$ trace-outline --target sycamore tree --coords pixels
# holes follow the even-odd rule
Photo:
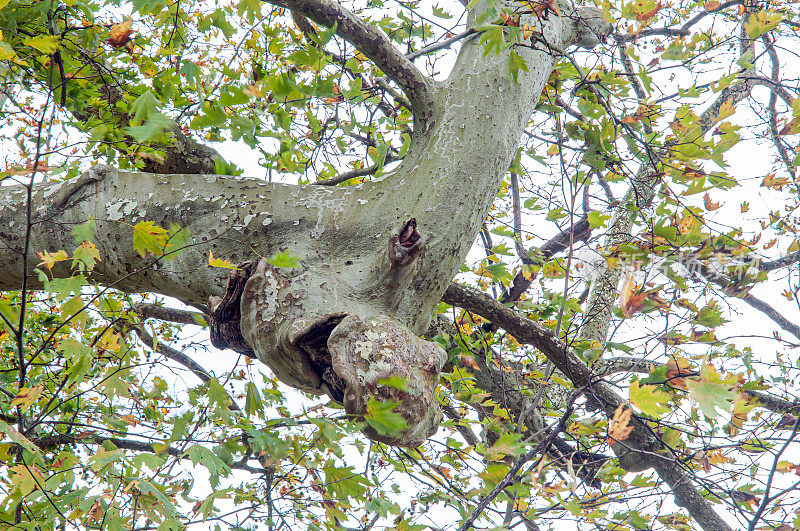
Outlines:
[[[467,2],[288,0],[175,1],[151,0],[0,0],[0,116],[3,130],[0,193],[0,526],[4,529],[625,529],[800,529],[798,359],[800,342],[799,199],[800,86],[797,73],[800,17],[790,1],[662,1],[482,0]]]

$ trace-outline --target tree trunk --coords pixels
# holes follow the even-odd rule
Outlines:
[[[350,414],[365,415],[370,398],[399,401],[407,427],[392,433],[369,433],[393,444],[416,445],[437,429],[441,415],[432,396],[446,354],[437,346],[414,337],[424,331],[439,299],[463,261],[493,201],[555,60],[553,52],[574,42],[595,43],[591,32],[605,33],[611,28],[592,12],[564,5],[559,13],[544,17],[539,33],[513,50],[525,60],[529,71],[519,70],[517,82],[511,80],[508,51],[487,54],[476,33],[464,43],[452,73],[444,83],[414,80],[411,102],[425,109],[415,109],[415,130],[410,150],[400,166],[381,180],[344,188],[283,185],[211,175],[163,175],[122,172],[98,165],[75,182],[53,183],[35,187],[31,202],[30,251],[72,250],[76,247],[69,228],[93,218],[97,224],[96,243],[103,261],[93,270],[96,281],[123,291],[151,291],[199,304],[211,298],[212,326],[231,328],[229,318],[240,319],[237,326],[248,349],[272,368],[282,381],[306,391],[327,394],[344,403]],[[0,188],[0,236],[6,247],[0,275],[0,289],[19,289],[23,273],[35,279],[36,255],[24,249],[27,218],[25,187]],[[143,220],[184,227],[191,232],[191,243],[171,261],[138,254],[133,247],[131,226]],[[343,14],[339,19],[325,10],[340,8],[317,1],[303,13],[318,21],[345,21],[338,29],[354,40],[361,34]],[[251,264],[225,287],[226,270],[207,267],[208,254]],[[299,257],[300,265],[290,270],[275,267],[259,257],[268,257],[285,250]],[[406,380],[404,388],[386,384],[384,378],[398,374]],[[401,84],[408,64],[400,64],[394,76]],[[385,60],[391,73],[393,64],[370,47],[371,57]],[[539,26],[532,15],[526,23]]]

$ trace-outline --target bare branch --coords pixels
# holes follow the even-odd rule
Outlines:
[[[387,155],[382,165],[375,164],[362,168],[348,171],[331,178],[321,180],[311,183],[312,185],[329,186],[334,186],[355,178],[374,174],[382,167],[397,160],[402,160],[389,155]]]
[[[206,317],[203,313],[166,307],[161,305],[145,303],[138,303],[134,305],[134,309],[139,316],[143,319],[153,318],[165,321],[173,322],[181,324],[190,324],[197,325],[202,324]]]
[[[421,49],[406,56],[410,61],[421,57],[449,47],[453,44],[465,38],[477,33],[477,30],[470,28],[454,36],[439,42],[432,44]]]
[[[679,28],[659,28],[645,29],[638,33],[630,35],[621,35],[617,36],[618,40],[627,41],[634,41],[639,38],[654,36],[665,36],[672,37],[689,35],[692,27],[708,15],[722,11],[732,6],[742,4],[744,0],[731,0],[721,4],[712,10],[704,9],[692,18],[687,21]]]

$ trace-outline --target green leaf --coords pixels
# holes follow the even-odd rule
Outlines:
[[[568,215],[563,208],[559,207],[549,211],[546,217],[546,221],[555,221],[562,218],[566,217]]]
[[[502,460],[505,456],[512,456],[516,457],[520,455],[524,452],[524,444],[520,440],[522,434],[506,432],[500,435],[496,442],[486,449],[486,458],[492,461]]]
[[[738,394],[732,390],[731,385],[723,382],[716,370],[712,365],[707,364],[702,367],[700,379],[687,378],[686,383],[690,398],[696,402],[706,417],[713,419],[720,415],[719,411],[730,412],[733,406],[733,402]]]
[[[389,435],[394,434],[407,427],[407,423],[401,414],[394,412],[395,408],[399,405],[398,401],[391,400],[383,401],[378,401],[374,397],[370,397],[364,417],[367,423],[380,435]]]
[[[72,269],[77,268],[82,271],[89,271],[93,270],[95,263],[101,260],[99,252],[93,243],[85,240],[73,253]]]
[[[590,227],[594,229],[604,227],[606,221],[611,218],[611,214],[604,214],[598,211],[593,210],[587,214],[588,220]]]
[[[88,281],[82,273],[74,276],[66,278],[58,278],[44,281],[45,290],[51,293],[56,293],[56,300],[60,302],[62,301],[72,294],[80,295],[83,287],[88,284]]]
[[[35,444],[26,437],[20,433],[12,426],[1,420],[0,421],[0,433],[4,433],[6,437],[10,438],[12,442],[19,445],[30,453],[35,457],[37,462],[43,463],[44,461],[41,451]]]
[[[171,516],[175,516],[175,508],[171,501],[162,493],[158,486],[145,479],[140,478],[138,486],[140,491],[145,494],[151,494],[160,502],[163,508],[162,513]]]
[[[234,489],[228,488],[214,492],[206,498],[200,506],[199,511],[205,521],[213,516],[218,511],[214,506],[214,501],[218,499],[225,499],[229,498]]]
[[[484,46],[484,57],[492,53],[498,54],[508,45],[505,41],[504,30],[503,26],[495,24],[487,24],[480,27],[480,41]]]
[[[245,412],[249,415],[256,415],[264,419],[264,414],[263,410],[264,408],[261,396],[256,385],[252,382],[247,382],[245,389]]]
[[[161,227],[150,221],[142,221],[133,226],[133,248],[141,257],[145,257],[148,252],[158,256],[162,255],[166,246],[168,235],[168,231]]]
[[[96,472],[99,472],[107,467],[123,460],[125,456],[124,451],[116,448],[112,445],[108,448],[101,446],[99,447],[94,455],[89,458],[88,463],[91,469]],[[107,445],[111,443],[103,443]]]
[[[144,142],[155,138],[165,131],[175,127],[175,122],[158,112],[150,115],[146,122],[143,125],[127,127],[126,131],[131,137],[140,142]]]
[[[390,376],[378,379],[378,384],[390,387],[403,391],[407,391],[409,388],[407,380],[401,376],[395,374]]]
[[[64,353],[66,358],[70,365],[66,372],[69,376],[66,385],[70,386],[82,380],[93,365],[93,352],[92,348],[74,339],[65,339],[59,345],[58,350]]]
[[[6,299],[0,297],[0,312],[4,319],[0,319],[0,329],[7,329],[11,334],[11,331],[6,323],[6,320],[15,326],[19,323],[20,315],[19,309]]]
[[[353,471],[352,467],[337,467],[330,458],[322,468],[325,475],[326,486],[336,498],[344,500],[348,498],[363,499],[370,483],[364,476]]]
[[[633,380],[629,387],[630,402],[640,410],[644,414],[657,419],[669,410],[668,404],[671,399],[671,395],[654,385],[639,385],[639,381]]]
[[[23,44],[31,47],[45,54],[50,55],[54,53],[58,49],[60,40],[58,36],[52,35],[36,35],[38,36],[29,37],[23,40]]]
[[[496,262],[485,267],[485,270],[491,275],[492,279],[496,281],[500,281],[504,279],[511,279],[512,277],[508,270],[506,268],[504,262]]]
[[[334,23],[334,25],[328,28],[319,28],[316,35],[310,35],[311,39],[315,41],[318,45],[323,45],[327,44],[336,32],[338,27],[338,23]]]
[[[294,268],[299,267],[300,263],[299,257],[289,251],[283,252],[278,252],[271,258],[267,260],[270,264],[280,268]]]
[[[722,317],[722,310],[717,301],[713,300],[699,310],[693,321],[697,324],[707,328],[712,329],[728,322],[729,321]]]
[[[509,52],[509,67],[513,82],[516,84],[518,80],[518,75],[519,69],[529,73],[529,69],[526,61],[520,56],[511,49]]]
[[[77,244],[80,244],[85,241],[92,242],[94,241],[94,237],[96,226],[96,224],[93,219],[89,219],[89,220],[73,227],[72,232],[74,239]]]
[[[243,92],[240,88],[234,87],[228,87],[228,89],[220,95],[219,104],[223,106],[228,106],[241,105],[247,103],[250,97]]]
[[[195,465],[199,464],[207,468],[210,474],[210,482],[212,487],[216,487],[219,485],[220,477],[226,477],[230,472],[230,467],[226,464],[216,455],[209,449],[203,446],[195,444],[186,451],[186,455]]]
[[[131,106],[131,110],[133,114],[130,124],[134,126],[139,126],[160,108],[161,104],[155,94],[150,89],[136,99]]]
[[[228,259],[222,259],[214,257],[213,252],[209,251],[209,255],[208,264],[211,267],[217,267],[229,269],[238,269],[234,263]]]
[[[449,19],[453,17],[453,15],[452,15],[447,12],[437,4],[432,7],[432,11],[435,17],[441,18],[444,19]]]

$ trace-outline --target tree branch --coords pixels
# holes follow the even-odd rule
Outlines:
[[[587,397],[605,410],[610,419],[616,409],[625,402],[610,385],[596,378],[591,369],[558,338],[553,331],[521,316],[487,295],[452,283],[446,291],[442,301],[476,313],[500,326],[520,343],[535,346],[563,373],[568,377],[576,389],[584,389]],[[670,457],[666,446],[645,423],[634,416],[631,423],[635,428],[624,445],[631,450],[629,454],[619,456],[622,467],[627,468],[625,461],[629,459],[640,470],[653,467],[672,490],[678,505],[685,508],[703,529],[710,531],[727,531],[731,529],[713,509],[695,487],[679,463]]]
[[[363,20],[334,0],[267,0],[272,4],[295,11],[312,20],[327,27],[336,27],[336,33],[349,42],[370,59],[384,72],[403,89],[410,99],[414,112],[414,117],[424,129],[435,110],[435,104],[432,96],[433,82],[418,70],[409,59],[402,54],[390,41],[384,32]]]
[[[205,314],[186,310],[177,309],[155,304],[143,303],[134,304],[134,309],[139,316],[143,319],[153,318],[166,321],[182,324],[200,325],[206,318]]]
[[[119,449],[157,454],[166,453],[171,456],[180,459],[188,459],[186,452],[170,446],[164,449],[160,447],[157,451],[151,444],[145,442],[119,438],[94,435],[84,438],[80,438],[65,434],[59,434],[32,438],[31,440],[36,446],[45,451],[65,445],[78,443],[100,445],[104,443],[109,442]],[[232,463],[230,468],[261,474],[266,473],[269,469],[261,469],[253,467],[240,463]]]

